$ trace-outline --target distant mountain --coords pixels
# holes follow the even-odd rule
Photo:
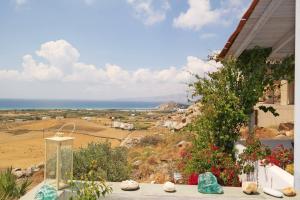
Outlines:
[[[186,94],[172,94],[172,95],[154,96],[144,97],[140,97],[124,98],[116,99],[114,100],[121,101],[136,101],[153,102],[168,102],[172,101],[174,102],[181,103],[185,104],[188,103],[187,97]]]

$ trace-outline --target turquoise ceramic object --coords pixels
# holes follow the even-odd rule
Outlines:
[[[57,190],[52,186],[46,184],[42,186],[38,191],[35,196],[35,200],[58,200]]]
[[[200,174],[198,177],[198,192],[208,194],[222,194],[223,192],[223,188],[219,185],[215,176],[210,172],[205,172],[207,173]]]

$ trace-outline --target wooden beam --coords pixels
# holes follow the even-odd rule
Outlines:
[[[270,56],[269,57],[271,58],[275,56],[277,52],[289,42],[295,38],[295,27],[294,27],[291,29],[286,33],[284,35],[274,46],[273,44],[272,51],[272,52]]]
[[[263,27],[272,15],[273,13],[280,5],[285,0],[272,0],[266,8],[266,9],[257,21],[254,26],[251,30],[247,36],[242,42],[234,54],[235,57],[239,57],[241,53],[245,50],[254,38],[259,30]]]

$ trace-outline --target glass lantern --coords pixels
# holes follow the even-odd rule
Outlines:
[[[246,186],[250,183],[256,183],[254,184],[258,185],[258,161],[254,161],[256,162],[247,163],[249,164],[249,166],[253,167],[253,170],[251,172],[242,174],[241,176],[242,184],[242,188],[248,187]]]
[[[50,138],[45,138],[45,166],[44,177],[45,183],[54,186],[58,190],[62,189],[68,186],[68,180],[72,180],[73,170],[73,145],[74,137],[64,137],[63,134],[59,135],[59,134],[55,136]]]

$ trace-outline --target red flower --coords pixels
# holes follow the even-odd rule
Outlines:
[[[193,173],[189,176],[188,180],[188,184],[191,185],[197,185],[198,183],[198,174],[197,173]]]
[[[182,149],[179,153],[181,158],[182,158],[186,157],[188,153],[187,152],[187,151],[183,149],[183,151]]]
[[[220,169],[215,167],[216,166],[213,166],[211,167],[211,171],[215,176],[219,177],[220,176],[221,170]]]
[[[218,149],[220,148],[215,145],[211,145],[211,150],[215,151],[218,150],[220,150]]]

